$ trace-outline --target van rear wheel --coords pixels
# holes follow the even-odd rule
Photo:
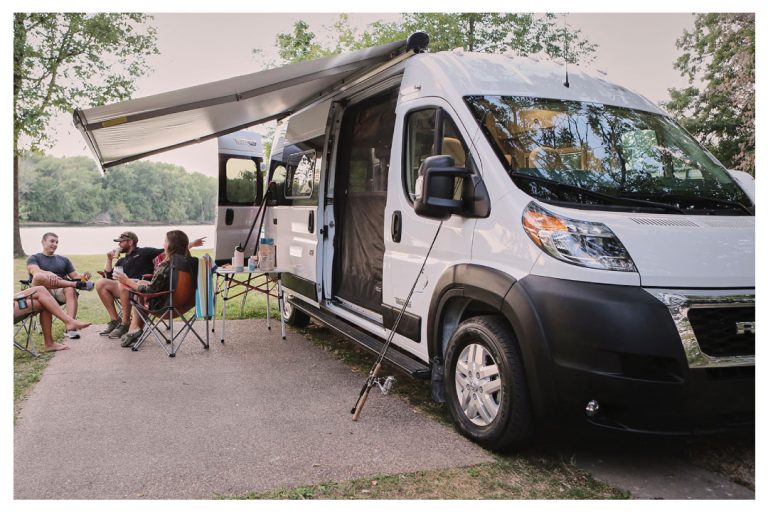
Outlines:
[[[283,317],[284,322],[292,326],[300,328],[306,327],[310,321],[310,316],[294,307],[286,297],[283,305],[283,309],[281,313]]]
[[[514,335],[503,320],[495,316],[477,316],[462,322],[449,340],[445,361],[445,381],[448,406],[457,428],[464,436],[491,450],[500,451],[523,446],[531,439],[533,423],[529,394],[523,365]]]

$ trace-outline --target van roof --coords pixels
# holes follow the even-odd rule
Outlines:
[[[593,72],[576,66],[568,66],[569,87],[565,87],[565,66],[551,61],[525,57],[517,57],[500,54],[477,53],[456,50],[452,51],[416,55],[406,62],[403,87],[420,86],[419,96],[449,96],[453,94],[461,96],[482,95],[525,96],[598,103],[641,110],[666,115],[664,111],[643,96],[629,89],[612,83]]]

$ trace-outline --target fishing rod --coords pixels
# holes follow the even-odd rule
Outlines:
[[[379,381],[378,376],[386,353],[392,341],[397,328],[414,292],[416,286],[424,270],[427,261],[443,224],[441,220],[431,244],[425,256],[420,269],[387,339],[362,388],[355,404],[351,411],[353,421],[357,421],[361,413],[363,407],[369,395],[370,390],[374,385],[378,385],[384,395],[388,392],[394,381],[394,377],[388,377],[383,385]]]
[[[266,216],[266,210],[268,199],[275,185],[275,181],[270,181],[267,186],[267,190],[264,195],[261,203],[251,226],[245,242],[242,246],[242,253],[246,250],[256,223],[260,218],[259,232],[260,234],[262,229],[264,220]],[[253,254],[257,253],[259,242],[259,238],[257,238]]]

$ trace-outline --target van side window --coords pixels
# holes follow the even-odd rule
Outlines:
[[[220,198],[220,204],[234,205],[241,204],[253,205],[261,198],[263,189],[262,173],[260,168],[260,163],[253,159],[223,156],[226,158],[224,178],[224,186],[219,188],[224,192]]]
[[[322,151],[324,142],[324,135],[311,139],[286,145],[282,151],[282,155],[271,159],[269,180],[273,183],[272,200],[271,204],[278,205],[310,206],[317,204],[318,191],[321,177]]]
[[[289,198],[309,198],[312,194],[315,178],[315,170],[316,150],[311,150],[293,154],[287,159],[285,189],[285,195]]]
[[[406,191],[412,202],[415,196],[414,189],[420,166],[427,157],[438,155],[447,155],[453,157],[455,166],[469,169],[473,168],[467,145],[453,121],[442,109],[430,108],[409,113],[406,123],[406,143],[405,160],[403,180]],[[462,180],[457,178],[454,197],[460,197]]]

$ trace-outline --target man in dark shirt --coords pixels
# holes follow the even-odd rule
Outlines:
[[[113,261],[121,252],[126,255],[117,260],[114,266],[121,267],[124,274],[131,279],[140,280],[144,275],[153,274],[154,270],[153,260],[165,251],[161,248],[138,247],[138,237],[134,232],[126,231],[113,241],[118,242],[119,247],[108,252],[104,271],[105,279],[101,279],[96,282],[96,290],[110,317],[110,321],[105,329],[99,333],[113,339],[118,339],[128,332],[131,316],[131,308],[128,289],[120,286],[113,273]],[[197,247],[202,245],[205,237],[191,241],[189,247]],[[119,300],[122,308],[122,322],[119,317],[115,305],[115,300]]]
[[[75,269],[71,261],[66,257],[55,254],[59,240],[57,234],[48,232],[44,234],[42,240],[42,252],[30,256],[27,260],[27,268],[30,274],[32,286],[43,286],[47,288],[60,304],[65,304],[67,312],[72,318],[76,318],[77,310],[77,289],[93,290],[93,283],[89,281],[90,275],[87,271],[81,276]],[[77,331],[66,331],[66,335],[71,338],[79,338]]]

